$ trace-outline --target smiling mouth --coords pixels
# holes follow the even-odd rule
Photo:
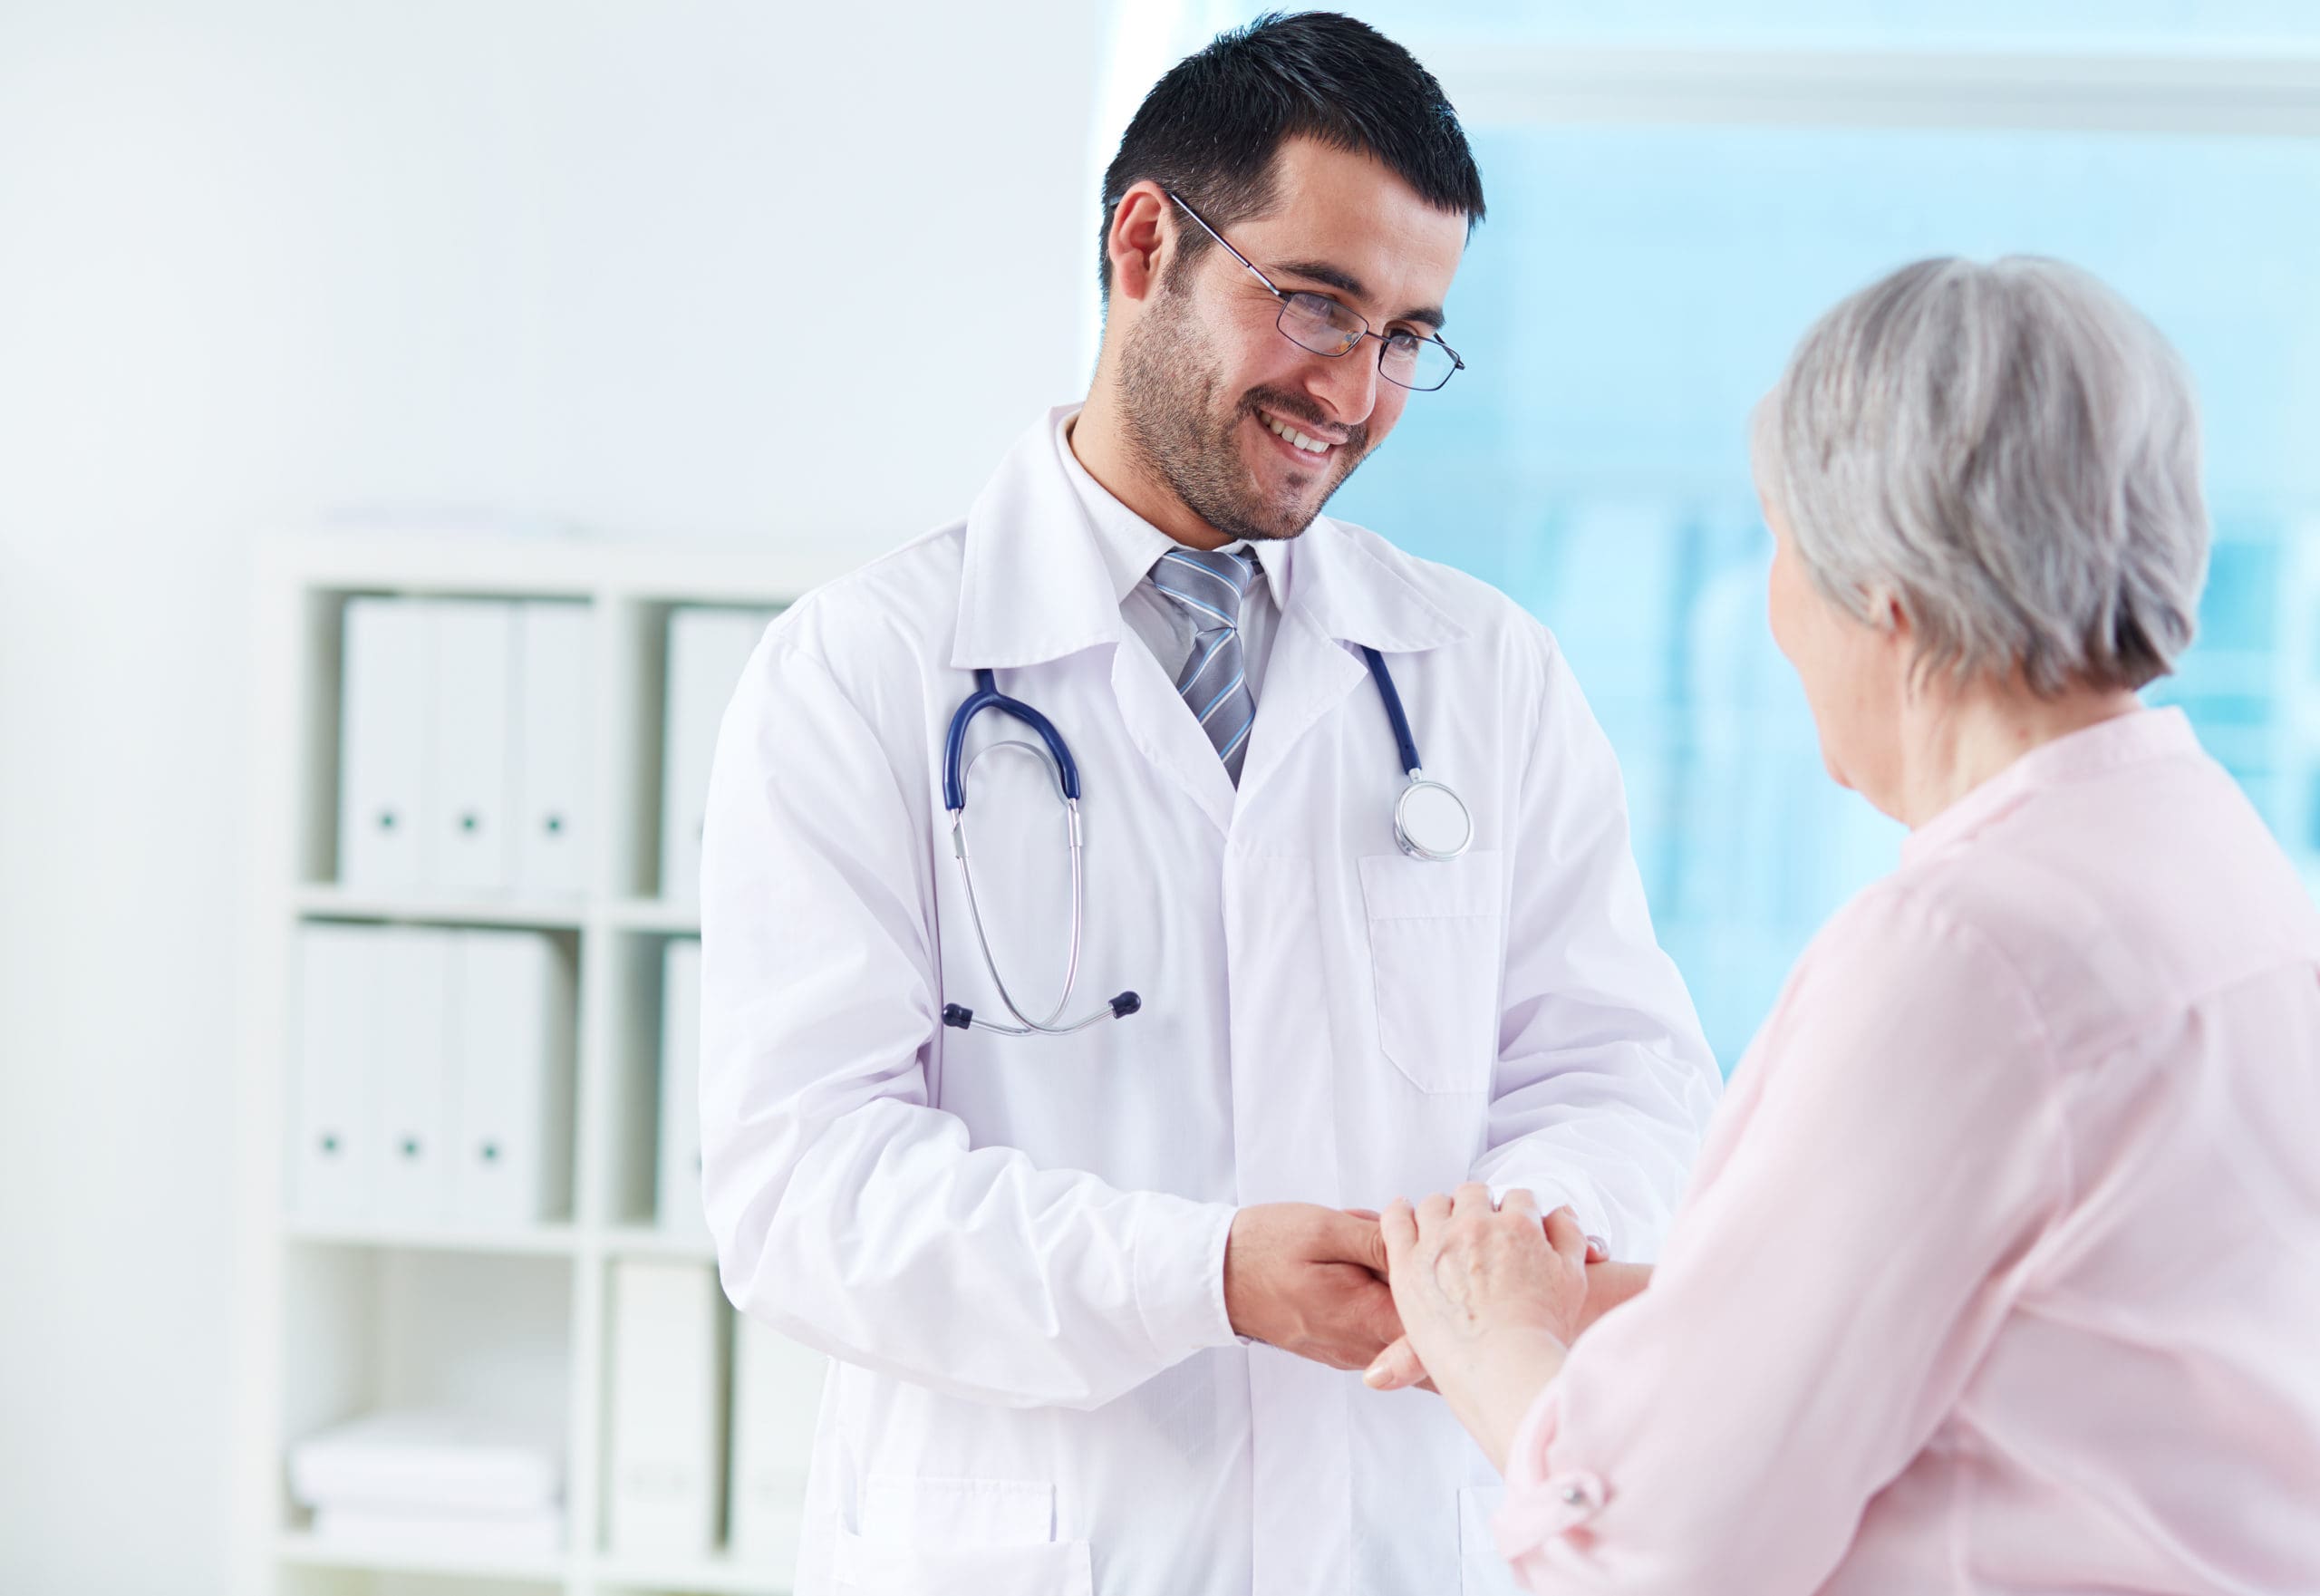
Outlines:
[[[1315,459],[1325,459],[1345,440],[1334,442],[1314,437],[1291,422],[1261,410],[1255,413],[1260,422],[1292,450]]]

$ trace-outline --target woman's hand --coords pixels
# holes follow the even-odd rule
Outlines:
[[[1451,1196],[1431,1195],[1416,1205],[1398,1198],[1381,1219],[1395,1303],[1410,1346],[1455,1413],[1502,1467],[1513,1433],[1548,1379],[1558,1370],[1579,1327],[1587,1295],[1587,1240],[1572,1210],[1560,1207],[1542,1223],[1529,1192],[1510,1191],[1503,1209],[1494,1206],[1487,1186],[1469,1182]]]

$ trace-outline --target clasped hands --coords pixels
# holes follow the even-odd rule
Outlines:
[[[1510,1191],[1503,1206],[1493,1204],[1487,1186],[1471,1182],[1451,1195],[1394,1203],[1382,1215],[1287,1202],[1243,1208],[1232,1221],[1225,1262],[1225,1301],[1234,1331],[1334,1368],[1367,1370],[1367,1381],[1380,1390],[1426,1384],[1463,1407],[1459,1394],[1507,1356],[1532,1363],[1544,1338],[1559,1353],[1609,1302],[1590,1303],[1591,1264],[1602,1265],[1604,1254],[1567,1207],[1542,1217],[1528,1191]],[[1600,1298],[1620,1296],[1619,1282],[1606,1280]]]

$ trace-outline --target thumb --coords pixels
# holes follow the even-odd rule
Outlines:
[[[1366,1267],[1382,1280],[1388,1277],[1389,1268],[1387,1251],[1380,1224],[1375,1217],[1341,1213],[1336,1215],[1329,1239],[1339,1259]]]
[[[1386,1347],[1364,1372],[1363,1379],[1371,1388],[1383,1391],[1402,1389],[1420,1383],[1428,1377],[1407,1337],[1403,1336]]]

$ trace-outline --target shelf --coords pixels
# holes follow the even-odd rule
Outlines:
[[[707,1238],[667,1232],[650,1225],[633,1225],[611,1228],[604,1233],[604,1250],[615,1256],[651,1257],[714,1262],[714,1243]]]
[[[285,1239],[307,1244],[432,1252],[450,1252],[533,1256],[571,1256],[578,1251],[578,1233],[571,1224],[555,1224],[517,1231],[468,1230],[447,1227],[410,1228],[320,1224],[287,1219],[282,1227]]]
[[[675,1591],[708,1596],[788,1596],[791,1575],[786,1569],[742,1564],[724,1555],[696,1561],[633,1560],[606,1554],[592,1563],[588,1571],[599,1585],[655,1591]]]
[[[610,901],[601,911],[603,920],[616,929],[697,935],[701,927],[699,904],[653,898],[625,898]]]
[[[312,884],[296,888],[293,900],[297,915],[306,918],[565,930],[579,930],[587,916],[581,899],[517,901],[411,895],[404,896],[351,893],[333,884]]]
[[[421,1546],[391,1552],[374,1547],[341,1547],[306,1532],[286,1532],[276,1544],[279,1561],[304,1567],[371,1571],[562,1584],[571,1572],[571,1560],[567,1557],[513,1559],[479,1558],[455,1552],[436,1553]]]

